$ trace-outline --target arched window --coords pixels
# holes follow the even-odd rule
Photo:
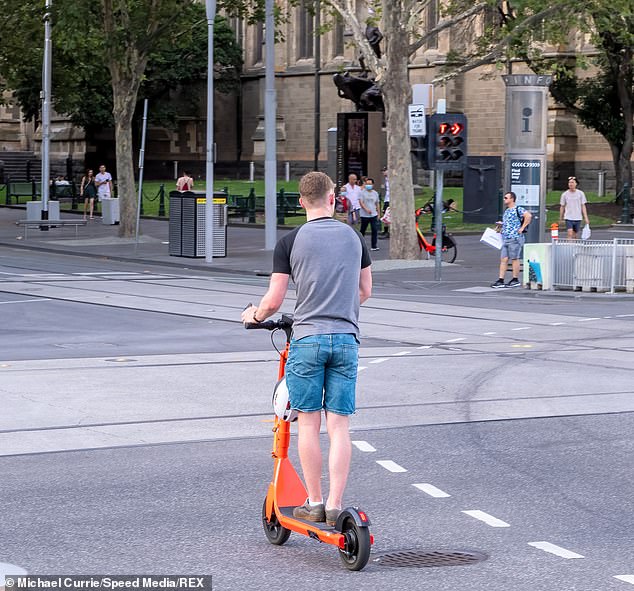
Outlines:
[[[298,27],[297,50],[297,59],[309,59],[314,57],[314,16],[309,9],[310,4],[307,0],[303,0],[298,8]]]

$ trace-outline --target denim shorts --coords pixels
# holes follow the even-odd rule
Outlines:
[[[576,233],[578,233],[580,229],[581,225],[581,220],[571,220],[567,219],[565,220],[566,224],[566,228],[567,230],[571,230],[571,229]]]
[[[291,407],[302,412],[315,412],[323,409],[341,415],[352,415],[355,411],[355,395],[358,360],[358,342],[354,334],[324,334],[305,337],[291,342],[289,356],[286,368],[286,381],[289,391]]]
[[[512,260],[521,258],[522,250],[525,240],[524,235],[517,234],[517,237],[509,238],[504,238],[502,247],[501,252],[501,258],[508,258]]]

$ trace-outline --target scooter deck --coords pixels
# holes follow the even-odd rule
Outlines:
[[[317,528],[322,531],[333,532],[337,531],[334,527],[326,524],[326,522],[314,522],[309,520],[299,519],[293,516],[293,512],[294,506],[278,507],[284,517],[308,524],[313,527]]]

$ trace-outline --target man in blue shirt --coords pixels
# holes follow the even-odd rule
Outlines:
[[[522,207],[516,205],[516,194],[513,192],[507,192],[504,196],[504,203],[506,208],[503,215],[501,232],[503,240],[503,245],[501,251],[501,258],[499,272],[499,279],[490,286],[493,288],[509,288],[522,286],[519,280],[520,260],[523,246],[525,241],[524,232],[532,218],[532,214]],[[504,277],[507,269],[509,257],[512,262],[512,278],[508,283],[504,284]]]

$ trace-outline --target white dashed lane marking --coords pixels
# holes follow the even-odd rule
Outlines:
[[[531,542],[527,544],[531,546],[544,551],[558,556],[567,559],[580,559],[584,558],[584,556],[558,546],[549,542],[543,541],[537,542]]]
[[[550,323],[551,326],[560,326],[566,324],[562,322],[553,322],[555,323]]]
[[[497,334],[496,332],[486,332],[482,334],[486,336],[491,336]]]
[[[377,463],[389,471],[394,473],[398,473],[407,472],[407,470],[398,464],[391,460],[378,460]]]
[[[514,331],[527,330],[531,328],[532,327],[515,327],[517,328],[513,328],[510,330]]]
[[[419,483],[417,484],[413,484],[413,486],[424,492],[429,495],[435,498],[446,498],[451,496],[451,495],[432,485],[428,483]]]
[[[394,353],[393,356],[403,356],[411,354],[411,352],[409,351],[401,351],[403,352]]]
[[[492,527],[503,528],[511,526],[507,523],[489,514],[479,510],[470,510],[461,512],[481,521]]]
[[[425,345],[417,347],[417,349],[427,349],[431,348],[431,345]]]
[[[621,581],[629,583],[634,585],[634,575],[617,575],[613,577]]]
[[[371,364],[377,364],[382,363],[388,360],[388,358],[377,358],[379,359],[375,359],[369,362]]]
[[[466,340],[466,337],[459,337],[461,338],[456,338],[445,341],[447,343],[452,343]]]
[[[580,322],[586,322],[591,321],[600,320],[600,318],[596,318],[592,317],[594,318],[584,318],[577,320]]]
[[[355,441],[352,441],[352,444],[358,449],[363,452],[376,452],[376,450],[372,445],[365,441],[359,440]]]
[[[34,303],[48,301],[52,301],[49,299],[45,298],[41,298],[39,299],[18,300],[2,301],[1,300],[0,305],[5,304],[13,304],[30,303]]]
[[[359,366],[357,370],[359,371],[363,371],[364,370],[368,368],[365,366]]]

